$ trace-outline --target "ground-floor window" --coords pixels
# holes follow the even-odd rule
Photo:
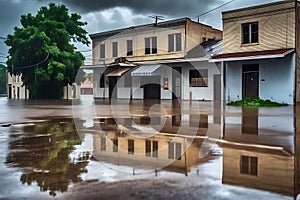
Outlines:
[[[200,69],[198,70],[194,69],[189,71],[189,81],[190,87],[208,87],[208,69]]]

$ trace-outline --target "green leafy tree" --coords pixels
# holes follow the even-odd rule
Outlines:
[[[0,94],[6,94],[6,67],[4,65],[0,64]]]
[[[14,74],[22,74],[22,80],[24,84],[30,91],[30,98],[45,99],[57,99],[63,97],[63,87],[74,82],[78,71],[84,60],[84,56],[80,52],[76,51],[75,42],[79,42],[86,45],[90,45],[87,36],[87,31],[82,28],[88,23],[80,21],[81,16],[77,14],[73,14],[69,15],[68,10],[65,5],[57,5],[51,2],[48,7],[41,7],[35,16],[29,14],[21,16],[21,22],[22,28],[15,27],[13,35],[7,35],[6,45],[10,47],[9,52],[10,57],[7,62],[8,70]]]

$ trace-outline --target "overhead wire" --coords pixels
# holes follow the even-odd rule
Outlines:
[[[210,10],[200,14],[195,17],[196,19],[197,17],[199,22],[199,18],[202,16],[214,11],[218,9],[231,3],[236,0],[231,0],[229,1],[228,1],[223,4],[221,4],[221,5],[214,8]]]

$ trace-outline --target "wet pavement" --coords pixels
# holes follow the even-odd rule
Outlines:
[[[159,199],[295,199],[300,189],[299,158],[299,105],[275,108],[243,109],[239,107],[223,107],[220,103],[200,101],[158,101],[94,100],[88,96],[78,101],[29,101],[0,99],[0,186],[0,199]]]

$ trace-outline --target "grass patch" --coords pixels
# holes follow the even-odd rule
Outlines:
[[[232,106],[236,106],[253,107],[277,107],[288,106],[288,104],[284,103],[272,102],[274,101],[267,100],[263,100],[259,98],[247,98],[237,101],[232,101],[228,103],[227,104],[227,105]]]

